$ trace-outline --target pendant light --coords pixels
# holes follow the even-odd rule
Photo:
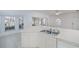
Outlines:
[[[58,16],[63,12],[59,12],[58,10],[56,10],[56,14],[55,15],[57,16],[56,23],[56,27],[60,27],[62,23],[62,21]]]

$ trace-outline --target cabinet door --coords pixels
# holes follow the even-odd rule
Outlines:
[[[36,32],[38,33],[29,32],[31,33],[26,33],[24,34],[23,32],[22,39],[22,47],[27,48],[55,48],[56,46],[56,40],[50,37],[51,36],[45,33]]]
[[[16,48],[21,47],[21,33],[17,33],[13,34],[5,36],[0,37],[0,48]]]
[[[57,46],[59,48],[79,48],[77,47],[79,46],[73,45],[70,43],[69,43],[62,41],[58,41]]]
[[[56,46],[56,40],[52,38],[50,34],[44,33],[39,33],[39,42],[38,46],[41,48],[55,48]]]
[[[38,38],[37,33],[33,33],[35,32],[31,33],[33,32],[26,32],[22,34],[22,47],[25,48],[33,48],[38,47],[38,39],[37,36]]]
[[[50,48],[56,48],[56,39],[52,38],[48,39],[47,40],[47,46],[45,47]]]

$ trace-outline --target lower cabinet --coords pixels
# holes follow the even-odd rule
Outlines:
[[[16,33],[14,34],[7,35],[5,36],[1,36],[0,39],[0,48],[17,48],[21,47],[21,33]]]
[[[52,35],[46,33],[40,32],[26,32],[28,33],[23,33],[22,36],[22,47],[25,48],[79,48],[78,44],[75,45],[74,43],[70,43],[66,41],[66,42],[62,40],[57,39],[57,42],[56,39],[54,39]]]
[[[50,34],[44,33],[39,33],[39,42],[38,46],[41,48],[55,48],[56,46],[56,40],[54,39],[53,38]]]
[[[34,33],[35,32],[30,32],[28,33],[23,33],[22,36],[22,47],[25,48],[55,48],[56,46],[56,40],[51,37],[53,36],[48,35],[50,34],[38,32]]]
[[[26,32],[24,33],[22,33],[22,48],[33,48],[37,47],[38,43],[37,37],[37,33],[32,33],[28,32],[30,33]]]

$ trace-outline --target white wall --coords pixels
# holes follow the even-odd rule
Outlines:
[[[49,16],[49,20],[48,21],[49,25],[54,26],[55,26],[56,21],[57,17],[53,15],[54,16]]]
[[[72,12],[74,13],[70,13],[60,14],[60,15],[56,17],[57,16],[53,16],[49,17],[51,18],[50,22],[54,24],[57,23],[54,21],[58,18],[62,20],[63,22],[61,26],[63,28],[73,29],[78,30],[79,28],[79,12]],[[52,20],[52,21],[51,22],[51,20]],[[73,24],[72,25],[72,23],[73,23]]]
[[[62,26],[63,28],[76,29],[77,28],[77,24],[76,24],[78,19],[77,18],[77,13],[75,12],[76,13],[71,13],[59,15],[59,17],[62,21],[63,19],[63,25]],[[73,23],[73,24],[72,25],[72,23]]]
[[[49,20],[49,16],[46,14],[41,12],[33,11],[32,12],[32,17],[47,17]]]

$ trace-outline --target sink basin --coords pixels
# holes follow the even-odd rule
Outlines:
[[[49,30],[42,30],[39,32],[45,32],[49,34],[51,34],[51,31]]]
[[[60,34],[60,31],[56,29],[52,29],[54,30],[42,30],[39,32],[45,32],[49,34],[57,35]]]
[[[53,35],[57,35],[60,34],[60,31],[56,29],[53,29],[52,32]]]

